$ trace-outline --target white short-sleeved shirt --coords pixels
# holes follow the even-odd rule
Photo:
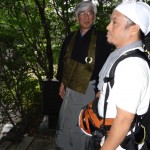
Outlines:
[[[150,70],[148,65],[146,61],[141,58],[137,57],[129,57],[120,62],[117,66],[115,71],[114,84],[112,88],[111,90],[110,88],[109,96],[107,101],[108,103],[107,107],[106,118],[115,118],[116,116],[116,107],[118,107],[131,113],[141,115],[145,113],[147,111],[150,99]],[[99,116],[103,116],[104,100],[106,88],[106,84],[105,82],[103,86],[103,90],[101,93],[100,99],[98,105]]]

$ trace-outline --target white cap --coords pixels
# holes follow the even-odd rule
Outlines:
[[[143,2],[124,2],[122,3],[115,8],[115,10],[119,11],[121,13],[130,19],[136,24],[139,25],[140,28],[145,35],[147,35],[150,31],[150,6],[147,4]]]

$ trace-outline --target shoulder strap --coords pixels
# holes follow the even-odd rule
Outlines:
[[[119,62],[125,59],[125,58],[132,57],[138,57],[142,58],[147,61],[147,62],[150,68],[150,61],[146,53],[141,51],[137,49],[136,50],[130,51],[126,53],[119,57],[113,65],[110,71],[109,75],[109,79],[107,79],[109,83],[110,82],[111,87],[113,87],[114,81],[114,74],[117,66]]]
[[[132,57],[138,57],[142,58],[147,61],[147,62],[150,68],[150,61],[146,53],[141,51],[137,49],[136,50],[130,51],[124,54],[118,58],[111,68],[109,75],[109,77],[105,77],[104,80],[105,84],[106,83],[110,83],[110,86],[113,87],[114,83],[114,74],[117,66],[119,62],[125,59],[125,58]],[[108,84],[107,84],[105,98],[104,106],[104,110],[103,114],[104,116],[104,120],[103,124],[105,125],[105,121],[107,108],[107,99],[109,95],[109,88]]]

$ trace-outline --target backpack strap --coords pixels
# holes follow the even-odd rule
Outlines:
[[[113,65],[110,71],[109,75],[109,79],[106,80],[109,81],[111,86],[112,88],[114,84],[114,76],[116,68],[119,62],[129,57],[138,57],[142,58],[148,62],[149,68],[150,66],[150,61],[146,53],[147,52],[143,52],[137,49],[133,51],[130,51],[126,53],[119,57]]]

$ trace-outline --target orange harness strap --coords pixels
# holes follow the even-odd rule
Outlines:
[[[80,127],[85,133],[90,134],[91,134],[91,129],[90,125],[93,124],[91,125],[98,129],[100,128],[103,123],[103,118],[98,118],[96,114],[92,112],[94,111],[91,109],[85,109],[87,110],[82,110],[80,114],[79,123]],[[113,122],[114,118],[106,118],[105,121],[105,126],[111,126]]]

